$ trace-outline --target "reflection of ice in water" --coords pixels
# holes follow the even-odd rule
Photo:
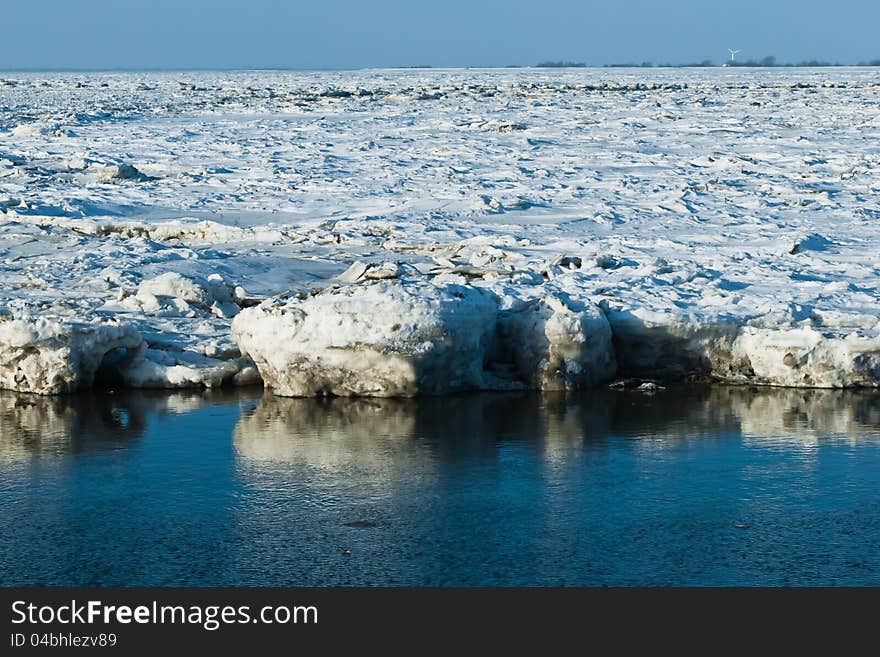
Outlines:
[[[352,467],[377,469],[393,467],[395,458],[422,459],[427,464],[464,453],[495,452],[486,446],[498,442],[539,442],[547,462],[563,461],[613,438],[634,438],[633,448],[648,453],[666,448],[672,442],[712,436],[740,436],[749,446],[812,445],[829,439],[880,440],[880,391],[801,390],[723,386],[699,387],[673,387],[655,394],[599,390],[575,394],[496,393],[405,400],[389,399],[290,399],[264,394],[256,408],[244,410],[233,430],[234,451],[242,464],[296,464],[329,471],[341,471]],[[141,437],[157,416],[197,413],[211,404],[249,404],[260,394],[259,390],[200,392],[121,392],[115,395],[89,395],[49,397],[0,392],[0,461],[20,461],[36,456],[86,450],[111,442],[124,446],[126,441]]]
[[[97,448],[105,444],[126,446],[126,442],[142,437],[155,417],[171,414],[186,414],[216,403],[227,403],[241,398],[246,399],[253,392],[237,392],[231,395],[223,392],[191,391],[169,393],[162,391],[125,391],[114,394],[89,394],[65,396],[46,396],[14,393],[0,390],[0,462],[24,461],[37,456],[57,455]]]
[[[60,452],[66,450],[80,414],[70,402],[69,397],[45,397],[33,395],[19,395],[0,391],[0,461],[8,462],[28,459],[33,454]]]
[[[730,393],[740,407],[741,426],[744,439],[751,444],[760,445],[763,439],[773,438],[775,442],[809,445],[830,439],[846,439],[852,442],[862,439],[877,439],[880,434],[880,394],[876,391],[857,391],[811,390],[777,389],[755,392],[733,388]]]
[[[487,394],[413,400],[291,399],[265,395],[254,412],[243,414],[234,431],[236,454],[244,462],[277,462],[338,471],[352,466],[387,467],[389,455],[402,452],[421,453],[414,441],[422,441],[441,459],[445,451],[477,450],[482,441],[539,441],[547,461],[561,461],[611,438],[636,438],[632,448],[647,452],[665,449],[673,442],[716,436],[740,436],[749,444],[760,446],[773,437],[773,444],[800,445],[827,438],[880,439],[880,393],[873,391],[800,390],[717,386],[709,387],[674,387],[656,394],[599,390],[576,394]]]
[[[412,435],[414,427],[414,402],[410,400],[380,399],[338,399],[320,400],[276,397],[266,394],[252,413],[244,413],[234,429],[233,438],[237,455],[245,461],[307,464],[312,467],[329,470],[345,469],[355,463],[365,467],[381,467],[388,463],[388,451],[394,451],[393,442],[403,443]]]
[[[139,438],[147,428],[146,414],[151,408],[141,402],[105,395],[47,397],[34,395],[0,392],[0,462],[26,461],[34,457],[66,454],[110,443]]]

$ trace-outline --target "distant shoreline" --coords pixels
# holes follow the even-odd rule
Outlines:
[[[517,70],[545,70],[568,69],[591,70],[626,69],[747,69],[751,68],[788,70],[797,69],[830,68],[838,69],[857,68],[880,68],[880,59],[872,62],[852,64],[826,63],[774,64],[770,65],[751,62],[719,65],[702,63],[684,64],[613,64],[591,65],[576,63],[557,64],[545,63],[534,65],[478,66],[402,66],[347,68],[248,67],[210,68],[16,68],[0,69],[0,75],[12,74],[59,73],[81,74],[98,73],[237,73],[278,72],[307,73],[385,71],[418,71]]]

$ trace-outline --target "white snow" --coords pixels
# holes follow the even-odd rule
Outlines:
[[[421,330],[449,329],[439,309],[415,298],[424,292],[445,308],[447,287],[459,286],[467,298],[493,299],[489,323],[519,347],[506,356],[488,352],[479,372],[435,352],[437,379],[424,389],[501,386],[504,381],[540,388],[591,386],[615,375],[649,378],[704,377],[739,383],[827,387],[880,385],[880,76],[875,69],[463,70],[275,73],[0,74],[0,304],[27,327],[31,348],[4,335],[2,387],[53,392],[84,386],[115,343],[101,326],[124,326],[126,345],[141,339],[140,357],[109,364],[128,385],[176,387],[255,381],[253,363],[240,354],[230,329],[234,318],[284,309],[274,345],[303,328],[293,320],[296,307],[323,303],[328,317],[352,315],[346,304],[363,296],[365,318],[379,318],[381,306],[418,309]],[[315,371],[288,390],[422,391],[424,382],[391,359],[359,383],[321,383]],[[379,322],[369,335],[379,354],[392,339]],[[296,297],[335,285],[342,287],[303,300]],[[400,293],[347,292],[348,287]],[[27,350],[27,374],[17,368]],[[253,355],[269,348],[248,344]]]

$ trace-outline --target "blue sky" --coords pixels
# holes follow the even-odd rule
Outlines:
[[[583,61],[592,65],[644,61],[682,63],[710,59],[721,63],[729,46],[743,49],[742,58],[775,55],[780,62],[813,59],[848,62],[880,58],[880,0],[621,0],[605,2],[566,0],[450,0],[422,4],[416,0],[316,0],[312,2],[256,0],[3,0],[0,10],[0,68],[234,68],[245,67],[350,68],[430,64],[435,66],[526,65],[549,59]]]

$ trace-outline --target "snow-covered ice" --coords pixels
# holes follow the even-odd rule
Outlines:
[[[527,389],[560,390],[584,388],[612,378],[616,371],[611,332],[606,318],[593,303],[576,303],[551,295],[507,307],[490,289],[440,276],[428,281],[417,275],[414,280],[384,280],[343,287],[281,302],[269,301],[241,312],[232,323],[233,335],[244,353],[252,357],[265,383],[276,393],[286,396],[314,396],[318,395],[400,397],[479,389],[494,390]]]
[[[129,349],[136,353],[144,347],[140,336],[128,326],[112,320],[83,322],[40,316],[15,316],[11,314],[0,315],[0,388],[43,394],[67,393],[90,387],[99,368],[108,356],[116,355],[120,361],[129,357]]]
[[[327,72],[0,74],[0,387],[50,393],[87,387],[100,369],[130,386],[168,387],[211,386],[258,381],[251,355],[268,383],[286,394],[410,394],[468,387],[580,388],[616,377],[671,378],[696,376],[738,383],[821,387],[878,386],[880,373],[880,76],[875,69],[466,70]],[[425,341],[434,344],[428,378],[414,369],[413,350]],[[306,354],[305,330],[314,331],[308,368],[281,364],[280,355]],[[389,329],[409,313],[412,333],[400,349]],[[455,315],[462,299],[473,301],[473,317]],[[341,378],[321,370],[328,353]]]
[[[233,334],[243,351],[253,358],[266,384],[279,394],[287,396],[313,396],[327,394],[346,396],[413,396],[419,393],[439,393],[480,387],[484,360],[494,323],[495,304],[479,289],[463,285],[438,286],[426,282],[407,285],[388,283],[349,287],[278,305],[268,304],[245,310],[233,322]]]

